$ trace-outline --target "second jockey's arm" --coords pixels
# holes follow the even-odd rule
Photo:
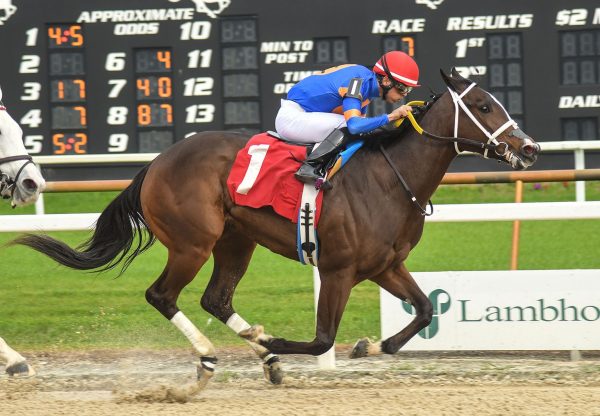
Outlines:
[[[412,109],[409,105],[404,105],[396,109],[389,114],[384,114],[374,117],[365,117],[363,112],[361,110],[361,104],[360,100],[353,98],[344,98],[343,103],[344,117],[345,117],[348,130],[351,134],[359,134],[369,132],[388,123],[399,119],[406,116]]]

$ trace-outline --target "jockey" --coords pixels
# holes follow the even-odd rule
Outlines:
[[[413,58],[401,51],[392,51],[383,55],[377,62],[372,70],[360,65],[341,65],[310,76],[300,81],[289,90],[286,100],[281,100],[281,107],[276,117],[275,124],[277,132],[287,140],[306,143],[321,143],[307,158],[296,174],[296,178],[305,183],[313,183],[322,176],[325,163],[345,145],[344,134],[339,128],[346,126],[350,134],[355,135],[369,132],[388,123],[407,116],[413,109],[407,105],[402,105],[391,112],[374,117],[366,117],[366,108],[372,98],[380,97],[392,104],[402,100],[414,87],[418,87],[419,68]]]

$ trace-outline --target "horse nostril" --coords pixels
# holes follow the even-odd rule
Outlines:
[[[535,144],[526,144],[528,145],[523,145],[521,150],[523,154],[528,156],[532,156],[538,153],[539,151],[539,145]]]
[[[24,179],[22,182],[23,187],[27,190],[33,193],[34,192],[38,189],[38,185],[37,184],[34,180],[30,179]]]

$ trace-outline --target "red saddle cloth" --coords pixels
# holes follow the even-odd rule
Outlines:
[[[303,188],[304,184],[294,178],[294,174],[306,157],[306,148],[302,146],[296,146],[288,144],[265,133],[261,133],[252,137],[243,149],[239,151],[227,180],[227,184],[230,195],[235,204],[255,208],[271,206],[277,214],[297,223]],[[318,222],[322,203],[322,195],[320,191],[317,197],[317,208],[315,222],[315,227]]]

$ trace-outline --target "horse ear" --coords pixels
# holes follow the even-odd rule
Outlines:
[[[456,92],[459,92],[472,82],[462,76],[459,73],[454,66],[451,70],[451,75],[447,75],[441,70],[442,77],[447,86]]]
[[[449,75],[447,75],[440,67],[440,73],[443,80],[448,87],[453,88],[452,81]]]
[[[456,67],[452,67],[451,72],[452,77],[459,79],[464,79],[456,69]]]
[[[1,88],[0,89],[0,101],[2,101],[2,98],[3,96]]]
[[[451,71],[451,75],[445,74],[443,70],[440,70],[441,75],[445,83],[448,87],[454,91],[458,92],[463,84],[464,79],[456,71],[454,66]]]

